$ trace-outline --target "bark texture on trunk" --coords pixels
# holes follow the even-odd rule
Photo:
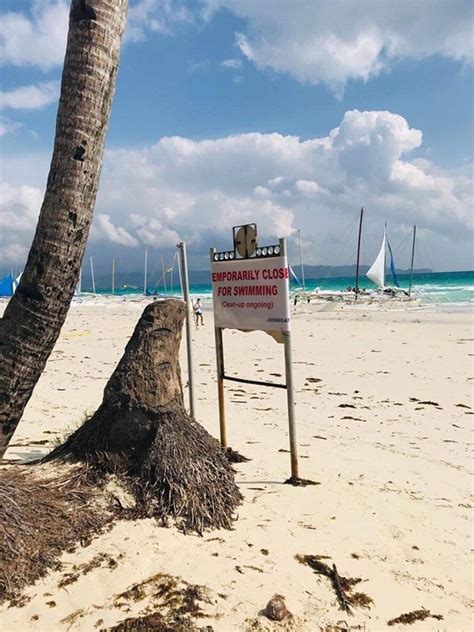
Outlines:
[[[220,444],[185,412],[178,359],[182,328],[186,307],[181,300],[156,301],[146,307],[126,348],[123,356],[105,388],[103,402],[94,415],[72,434],[66,442],[52,452],[48,459],[65,459],[85,461],[100,469],[125,475],[132,484],[143,515],[168,516],[180,519],[182,528],[201,531],[206,527],[230,527],[241,496],[234,480],[234,472]]]
[[[128,0],[72,0],[66,53],[64,64],[53,154],[44,198],[35,235],[21,281],[0,322],[0,459],[4,453],[57,339],[67,314],[78,278],[92,217],[100,177],[105,139],[116,80],[122,35],[126,19]]]

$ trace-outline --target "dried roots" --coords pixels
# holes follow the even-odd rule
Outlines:
[[[50,568],[59,568],[58,555],[78,542],[87,542],[90,536],[98,532],[111,518],[111,514],[100,508],[96,501],[99,492],[97,487],[92,485],[88,468],[84,467],[69,468],[65,471],[49,467],[46,474],[43,467],[11,467],[0,470],[0,592],[0,601],[7,599],[15,601],[23,587],[32,583]]]
[[[206,527],[230,528],[235,515],[235,511],[242,498],[234,479],[234,472],[220,444],[194,420],[181,411],[158,413],[140,411],[136,413],[140,418],[136,428],[146,429],[146,437],[141,436],[139,431],[120,445],[117,438],[134,426],[130,418],[134,413],[130,412],[125,419],[121,410],[112,411],[107,407],[101,409],[60,447],[53,452],[50,458],[86,461],[96,469],[117,474],[124,479],[136,498],[137,506],[135,516],[155,516],[161,519],[174,518],[183,530],[194,530],[201,534]],[[111,422],[111,415],[117,418]]]

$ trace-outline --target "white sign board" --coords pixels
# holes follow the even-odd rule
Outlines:
[[[214,318],[216,327],[246,330],[261,330],[269,332],[284,332],[290,330],[289,285],[289,269],[286,257],[278,256],[276,257],[254,258],[229,261],[212,261],[211,266]]]

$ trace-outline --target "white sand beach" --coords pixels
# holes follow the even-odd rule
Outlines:
[[[181,534],[177,529],[160,527],[154,520],[122,521],[87,545],[61,556],[61,570],[53,571],[25,591],[28,599],[22,607],[5,607],[0,611],[3,631],[101,630],[148,611],[153,603],[151,577],[165,573],[208,588],[209,603],[201,604],[207,615],[196,622],[219,632],[238,630],[407,630],[474,630],[472,558],[472,444],[474,333],[472,315],[431,310],[390,312],[338,311],[318,314],[305,304],[294,315],[292,323],[296,410],[300,475],[320,484],[297,488],[283,484],[290,474],[285,390],[226,383],[229,445],[252,460],[236,465],[236,478],[244,497],[233,530],[208,531],[202,536]],[[146,303],[116,302],[72,306],[56,347],[39,382],[6,456],[10,462],[43,455],[100,404],[103,390]],[[243,377],[283,381],[283,349],[267,334],[224,331],[227,373]],[[197,418],[217,438],[218,416],[212,313],[205,311],[205,326],[193,331]],[[331,582],[294,558],[298,555],[321,555],[344,576],[364,579],[356,588],[374,600],[370,609],[355,608],[351,616],[340,610]],[[274,593],[283,595],[293,619],[273,624],[260,613]],[[424,607],[444,619],[428,618],[410,625],[387,625],[388,620]],[[137,600],[117,597],[143,581],[143,590]],[[70,572],[78,572],[77,580],[59,588],[60,581]],[[181,345],[183,380],[186,381],[185,345]]]

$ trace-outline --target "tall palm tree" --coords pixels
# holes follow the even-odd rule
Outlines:
[[[0,322],[0,459],[4,453],[54,346],[66,317],[78,279],[94,208],[101,170],[105,140],[116,80],[122,38],[129,0],[72,0],[69,18],[69,30],[63,71],[53,154],[44,198],[35,235],[21,281]]]

